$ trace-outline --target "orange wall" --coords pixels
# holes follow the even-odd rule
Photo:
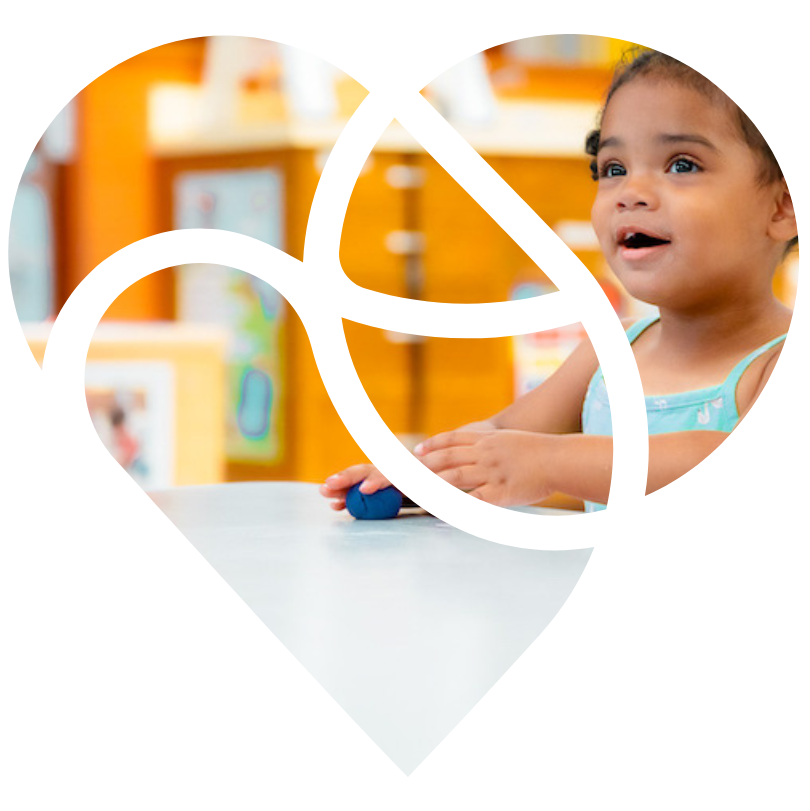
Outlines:
[[[156,190],[154,164],[148,150],[147,115],[147,89],[155,81],[198,81],[201,68],[203,45],[202,40],[185,40],[148,51],[122,63],[93,81],[77,97],[78,127],[78,146],[76,158],[69,170],[65,204],[67,221],[62,290],[66,296],[100,262],[125,246],[160,231],[155,204]],[[159,273],[150,276],[133,286],[112,305],[105,317],[117,319],[141,319],[170,318],[173,313],[173,291],[169,274]]]

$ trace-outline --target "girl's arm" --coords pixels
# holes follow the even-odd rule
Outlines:
[[[613,451],[613,437],[579,435],[570,437],[555,437],[553,445],[549,447],[550,455],[548,462],[553,474],[554,487],[588,501],[607,503],[612,471]],[[656,435],[649,438],[649,460],[646,493],[651,493],[676,480],[697,465],[717,448],[728,437],[727,433],[716,431],[688,431]],[[562,441],[567,439],[581,440],[575,447]]]
[[[586,338],[553,375],[541,384],[489,419],[462,426],[457,431],[523,430],[553,434],[578,433],[581,429],[581,411],[588,384],[599,365],[590,341]],[[556,491],[543,499],[541,506],[571,510],[583,510],[582,500]],[[372,487],[374,476],[382,474],[372,473]]]
[[[488,428],[527,430],[553,434],[578,434],[581,430],[581,411],[588,385],[598,366],[598,360],[589,339],[586,337],[555,373],[537,388],[523,396],[490,420]],[[555,489],[551,494],[543,498],[541,506],[582,511],[582,499]]]
[[[539,386],[519,398],[509,406],[482,423],[473,423],[477,430],[518,430],[554,434],[573,433],[581,431],[581,410],[589,382],[598,367],[598,359],[587,336],[563,363],[560,368]]]
[[[552,434],[505,430],[485,432],[471,432],[461,430],[438,435],[425,441],[415,450],[425,465],[453,485],[468,492],[475,497],[500,506],[514,506],[532,504],[542,501],[554,493],[563,493],[574,498],[601,503],[607,503],[611,479],[613,458],[613,437],[570,433]],[[691,431],[650,436],[650,459],[646,493],[653,492],[678,478],[699,463],[722,443],[728,434],[716,431]]]

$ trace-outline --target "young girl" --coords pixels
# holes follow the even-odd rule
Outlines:
[[[771,284],[777,266],[798,238],[790,194],[774,155],[752,122],[721,90],[691,68],[660,52],[644,51],[619,65],[607,94],[599,128],[588,136],[586,145],[597,190],[591,218],[605,258],[631,297],[656,305],[660,315],[632,324],[627,331],[646,396],[650,444],[647,493],[660,489],[694,467],[720,445],[757,399],[776,362],[793,313],[774,297]],[[586,339],[548,380],[490,419],[429,438],[414,450],[427,467],[452,484],[485,501],[502,506],[535,504],[558,492],[583,500],[586,510],[603,509],[609,491],[613,453],[610,407],[595,352]],[[362,480],[361,490],[369,494],[390,483],[371,465],[357,465],[328,478],[320,492],[342,510],[348,488]]]

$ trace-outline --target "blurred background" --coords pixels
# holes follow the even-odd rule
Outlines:
[[[58,114],[35,148],[22,177],[11,217],[9,265],[15,305],[34,357],[41,363],[52,319],[83,277],[110,254],[143,237],[178,228],[218,228],[248,234],[301,259],[308,212],[323,165],[343,126],[367,93],[357,82],[313,55],[272,42],[238,37],[207,37],[169,43],[122,62],[90,84]],[[91,343],[86,370],[87,406],[102,442],[144,488],[258,479],[319,481],[344,466],[366,460],[333,408],[319,377],[305,331],[292,308],[268,285],[239,271],[210,264],[165,269],[134,284],[110,306]],[[624,295],[601,256],[589,220],[594,189],[583,148],[616,61],[631,42],[573,35],[523,39],[482,52],[450,69],[423,90],[425,96],[593,272],[621,317],[641,317],[651,308]],[[396,121],[391,123],[366,163],[351,197],[341,243],[341,265],[355,284],[391,295],[441,302],[493,302],[546,294],[555,289],[544,274]],[[385,422],[410,449],[422,437],[491,415],[552,373],[582,337],[580,325],[515,338],[475,340],[420,338],[343,322],[350,350],[365,390]],[[796,252],[776,274],[775,293],[792,307],[798,269]]]

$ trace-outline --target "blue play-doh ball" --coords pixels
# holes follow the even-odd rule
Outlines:
[[[401,493],[395,487],[391,486],[377,491],[371,494],[360,493],[359,482],[349,490],[346,497],[346,507],[349,513],[357,519],[366,520],[373,520],[390,519],[396,517],[402,505],[403,498]]]

